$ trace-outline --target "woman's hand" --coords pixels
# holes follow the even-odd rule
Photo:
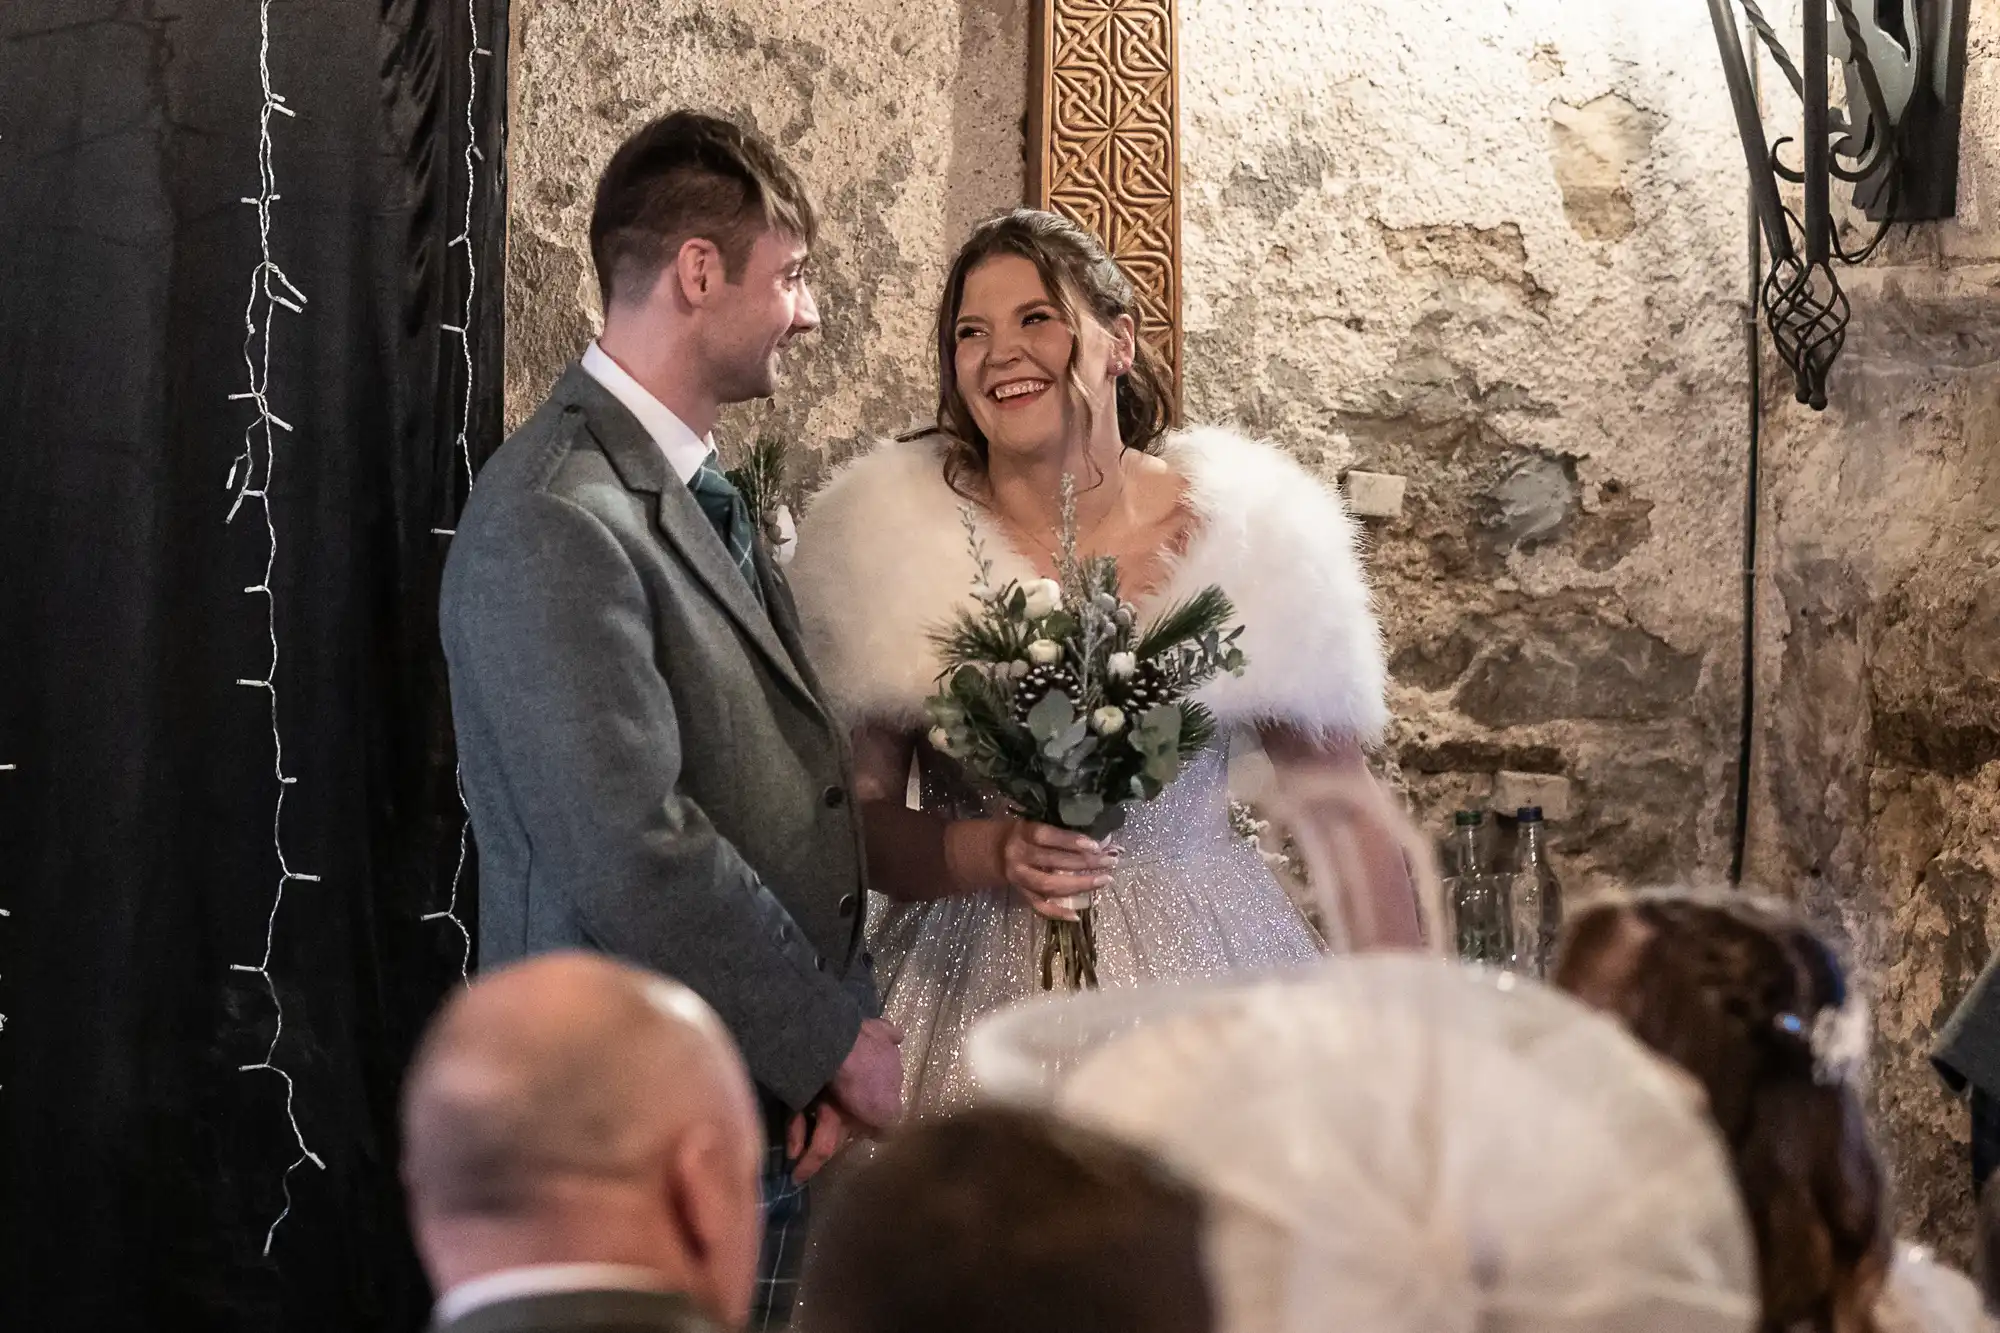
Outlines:
[[[955,819],[907,808],[905,797],[916,740],[915,735],[865,727],[854,734],[855,796],[861,804],[872,886],[900,901],[927,901],[951,895],[1009,889],[1019,894],[1038,914],[1053,920],[1076,921],[1077,912],[1060,904],[1060,900],[1108,886],[1117,853],[1078,833],[1015,818]]]
[[[973,835],[988,869],[977,878],[1013,889],[1037,913],[1051,920],[1077,921],[1077,911],[1063,904],[1062,900],[1109,886],[1118,854],[1086,836],[1051,826],[1014,818],[962,821],[957,827]]]

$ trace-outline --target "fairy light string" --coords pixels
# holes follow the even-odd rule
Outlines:
[[[466,0],[468,43],[466,62],[467,93],[465,108],[465,193],[462,231],[449,242],[448,249],[463,249],[466,275],[463,309],[457,324],[442,323],[443,332],[457,336],[463,359],[464,377],[455,447],[464,473],[465,491],[469,496],[474,474],[469,441],[474,384],[473,329],[478,276],[472,236],[479,166],[485,155],[479,146],[476,113],[479,85],[478,62],[492,54],[482,46],[477,13],[478,0]],[[460,825],[457,854],[445,908],[423,915],[424,923],[446,921],[457,931],[461,941],[460,980],[468,979],[472,941],[464,920],[457,915],[461,887],[470,849],[470,815],[463,787],[462,763],[455,767],[454,784],[460,807]],[[455,534],[455,528],[432,528],[433,535],[449,537]]]
[[[270,1042],[262,1059],[237,1067],[242,1073],[269,1073],[283,1085],[285,1116],[297,1154],[280,1176],[284,1205],[268,1228],[262,1252],[268,1258],[278,1230],[292,1211],[291,1175],[307,1163],[324,1171],[325,1161],[309,1147],[296,1115],[294,1077],[278,1064],[278,1049],[284,1033],[285,1009],[271,970],[277,924],[288,888],[295,883],[317,883],[321,877],[294,868],[285,844],[283,818],[287,791],[298,779],[287,771],[278,697],[279,643],[273,579],[278,555],[278,531],[271,503],[279,433],[292,434],[293,427],[273,411],[269,392],[272,330],[279,309],[301,315],[308,300],[273,259],[271,239],[273,208],[281,198],[274,169],[272,116],[296,117],[285,98],[273,90],[270,71],[270,0],[260,0],[258,65],[261,93],[258,144],[258,194],[240,201],[256,210],[260,258],[251,273],[244,322],[243,360],[248,387],[228,399],[251,402],[256,413],[244,432],[242,447],[230,464],[225,489],[235,493],[225,522],[231,522],[253,501],[263,520],[267,544],[263,577],[242,591],[263,600],[271,657],[261,678],[237,678],[236,685],[263,692],[269,708],[276,786],[271,825],[278,874],[268,911],[262,956],[256,964],[233,963],[229,970],[259,977],[271,1000],[275,1016]]]

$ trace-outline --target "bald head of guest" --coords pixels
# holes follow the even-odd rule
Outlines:
[[[735,1046],[714,1013],[689,990],[662,977],[597,955],[570,952],[542,955],[483,976],[453,997],[430,1025],[405,1084],[403,1173],[418,1248],[437,1292],[504,1271],[553,1264],[610,1264],[649,1272],[662,1290],[683,1293],[724,1324],[737,1325],[747,1316],[760,1239],[759,1184],[763,1140],[751,1085]]]

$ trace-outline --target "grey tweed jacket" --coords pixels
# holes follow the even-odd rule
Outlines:
[[[790,591],[759,549],[762,607],[692,495],[632,413],[574,364],[539,411],[504,443],[481,472],[457,529],[444,573],[440,616],[464,785],[479,855],[479,942],[482,967],[565,946],[597,949],[664,971],[702,994],[731,1028],[759,1085],[790,1107],[800,1109],[823,1089],[851,1049],[864,1016],[879,1012],[870,964],[861,946],[866,897],[859,815],[852,799],[847,745],[803,652]]]
[[[2000,956],[1995,956],[1949,1020],[1932,1055],[1934,1064],[1955,1089],[1971,1084],[1992,1098],[2000,1099]]]

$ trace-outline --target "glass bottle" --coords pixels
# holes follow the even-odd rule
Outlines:
[[[1459,810],[1454,816],[1452,834],[1446,845],[1444,893],[1448,905],[1456,951],[1464,961],[1505,964],[1509,954],[1509,914],[1506,897],[1507,877],[1491,873],[1485,861],[1479,837],[1483,816],[1478,810]]]
[[[1444,874],[1454,878],[1480,873],[1485,869],[1480,837],[1483,814],[1479,810],[1462,809],[1454,812],[1452,832],[1446,846],[1444,861]]]
[[[1562,923],[1562,895],[1546,850],[1546,828],[1541,807],[1522,807],[1517,811],[1516,858],[1509,891],[1512,943],[1510,969],[1537,978],[1547,976]]]

